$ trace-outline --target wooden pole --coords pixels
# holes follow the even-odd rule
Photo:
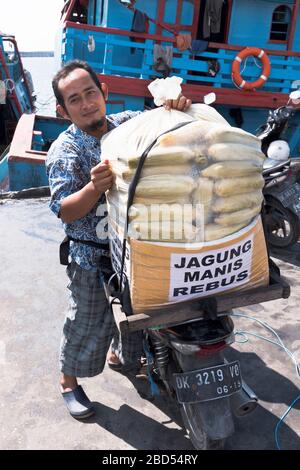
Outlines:
[[[298,15],[300,3],[300,0],[296,0],[294,4],[292,14],[290,31],[288,41],[287,49],[290,50],[292,49],[293,45],[294,36],[296,27],[296,23]]]

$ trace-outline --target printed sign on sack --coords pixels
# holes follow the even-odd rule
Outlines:
[[[243,240],[230,246],[224,248],[192,254],[181,253],[171,254],[169,301],[187,300],[194,297],[209,296],[250,282],[253,250],[253,233]]]

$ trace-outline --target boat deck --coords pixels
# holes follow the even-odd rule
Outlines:
[[[58,244],[64,236],[59,222],[49,210],[47,198],[20,200],[0,200],[1,269],[0,274],[0,319],[1,325],[0,360],[2,375],[0,386],[1,405],[0,410],[1,421],[0,449],[104,449],[191,450],[192,446],[184,433],[179,412],[163,394],[152,400],[147,381],[143,379],[123,376],[106,368],[102,375],[81,381],[91,399],[95,400],[96,416],[83,423],[73,420],[67,413],[59,392],[58,350],[67,300],[67,279],[64,268],[58,264]],[[259,396],[260,404],[254,413],[236,422],[236,433],[227,442],[226,449],[275,449],[274,430],[279,418],[299,392],[299,383],[292,363],[281,349],[250,336],[247,343],[234,345],[242,367],[244,378]],[[288,300],[281,299],[239,310],[268,322],[280,335],[288,348],[295,352],[296,359],[300,361],[299,320],[300,288],[300,244],[282,254],[279,262],[282,272],[291,286],[291,296]],[[300,449],[300,401],[280,428],[279,438],[283,449]],[[235,320],[236,328],[258,333],[268,337],[265,331],[246,320]]]

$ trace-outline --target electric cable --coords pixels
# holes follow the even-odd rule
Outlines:
[[[236,330],[235,334],[240,335],[247,339],[244,341],[240,341],[237,343],[242,344],[248,341],[247,334],[258,338],[280,347],[285,351],[292,360],[295,366],[296,370],[296,375],[300,380],[300,366],[297,362],[294,355],[284,344],[280,337],[272,327],[265,322],[249,315],[238,313],[233,313],[232,316],[244,318],[255,321],[268,330],[277,338],[278,342],[271,339],[258,334],[246,331],[240,330]],[[275,428],[274,433],[275,442],[278,450],[282,450],[281,449],[278,436],[279,430],[285,419],[292,409],[296,402],[300,400],[300,395],[298,395],[288,407],[288,408],[285,412],[280,418]]]

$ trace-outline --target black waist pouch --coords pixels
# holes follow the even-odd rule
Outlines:
[[[98,243],[91,241],[75,239],[67,235],[61,243],[59,251],[60,260],[60,264],[67,266],[69,263],[70,241],[73,241],[82,244],[94,247],[95,248],[104,250],[109,252],[109,245],[104,243]],[[101,267],[105,271],[109,271],[113,273],[110,257],[106,256],[101,256],[100,259]]]

